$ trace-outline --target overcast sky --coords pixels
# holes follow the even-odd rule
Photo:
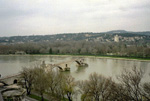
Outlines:
[[[150,0],[0,0],[0,36],[4,36],[25,35],[32,35],[55,34],[59,33],[80,32],[101,32],[105,31],[122,29],[130,31],[150,31]]]

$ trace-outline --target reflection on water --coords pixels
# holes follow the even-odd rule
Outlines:
[[[74,62],[70,65],[69,65],[71,68],[70,74],[77,80],[82,80],[87,79],[90,74],[94,72],[104,75],[108,77],[112,77],[115,81],[116,78],[116,75],[118,75],[122,72],[123,68],[131,69],[133,66],[137,66],[138,68],[142,68],[145,72],[144,78],[143,80],[149,81],[150,79],[150,77],[148,76],[150,72],[150,61],[146,62],[127,60],[109,59],[98,58],[92,57],[88,57],[84,58],[86,63],[88,63],[88,67],[78,67],[76,66],[76,62]],[[0,56],[0,74],[3,76],[5,76],[17,73],[20,71],[21,71],[22,67],[28,67],[33,66],[37,61],[38,63],[44,60],[47,64],[55,64],[70,60],[77,59],[81,58],[81,57],[63,56]]]

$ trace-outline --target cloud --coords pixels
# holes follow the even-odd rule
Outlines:
[[[90,31],[95,32],[99,32],[111,30],[116,29],[122,29],[136,31],[143,31],[150,30],[148,26],[150,26],[149,22],[150,20],[150,1],[148,0],[93,0],[1,0],[0,3],[0,36],[22,35],[43,34],[52,34],[70,32],[86,32]]]

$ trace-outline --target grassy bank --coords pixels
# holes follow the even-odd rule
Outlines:
[[[28,97],[35,99],[39,101],[41,101],[41,97],[40,97],[36,95],[31,94],[27,96],[30,96]],[[49,101],[46,99],[44,99],[44,101]]]
[[[150,61],[150,57],[142,57],[128,56],[124,56],[110,55],[89,55],[83,54],[85,55],[81,54],[29,54],[32,55],[45,55],[58,56],[77,56],[81,57],[79,56],[84,57],[91,57],[104,58],[108,58],[117,59],[121,59],[134,60],[146,60]]]
[[[31,55],[35,56],[33,55],[39,56],[43,56],[41,55],[47,56],[45,55],[50,56],[72,56],[85,57],[91,57],[104,58],[118,59],[132,60],[140,60],[145,61],[143,60],[148,61],[150,61],[150,57],[142,57],[128,56],[124,56],[110,55],[95,55],[91,54],[93,55],[89,54],[91,55],[87,54],[89,55],[85,54],[27,54],[22,56],[33,56]],[[19,56],[21,55],[9,54],[0,54],[0,55],[4,56],[2,55],[7,56],[12,56],[10,55],[15,56],[13,55],[18,56]]]
[[[41,97],[33,94],[31,94],[27,96],[38,101],[41,101]],[[60,101],[67,101],[69,100],[65,98]],[[44,101],[48,101],[50,100],[44,99]]]

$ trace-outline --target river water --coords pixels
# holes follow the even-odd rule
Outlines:
[[[0,73],[2,77],[18,73],[22,70],[23,67],[33,67],[35,64],[40,63],[44,60],[46,64],[55,64],[59,63],[64,62],[75,59],[79,59],[84,58],[86,63],[90,66],[86,67],[79,68],[75,65],[77,64],[74,62],[70,65],[71,70],[69,73],[77,80],[83,80],[88,79],[88,78],[90,74],[95,72],[99,74],[101,74],[107,77],[112,77],[112,79],[116,80],[116,76],[120,75],[121,73],[122,71],[123,73],[124,68],[130,69],[135,66],[138,68],[142,68],[143,71],[145,71],[144,78],[143,76],[143,81],[150,81],[150,75],[149,77],[150,69],[150,61],[131,60],[116,59],[108,58],[87,57],[69,56],[44,56],[46,55],[38,56],[29,56],[31,55],[21,56],[23,55],[17,56],[14,55],[10,56],[2,56],[4,55],[0,56]]]

